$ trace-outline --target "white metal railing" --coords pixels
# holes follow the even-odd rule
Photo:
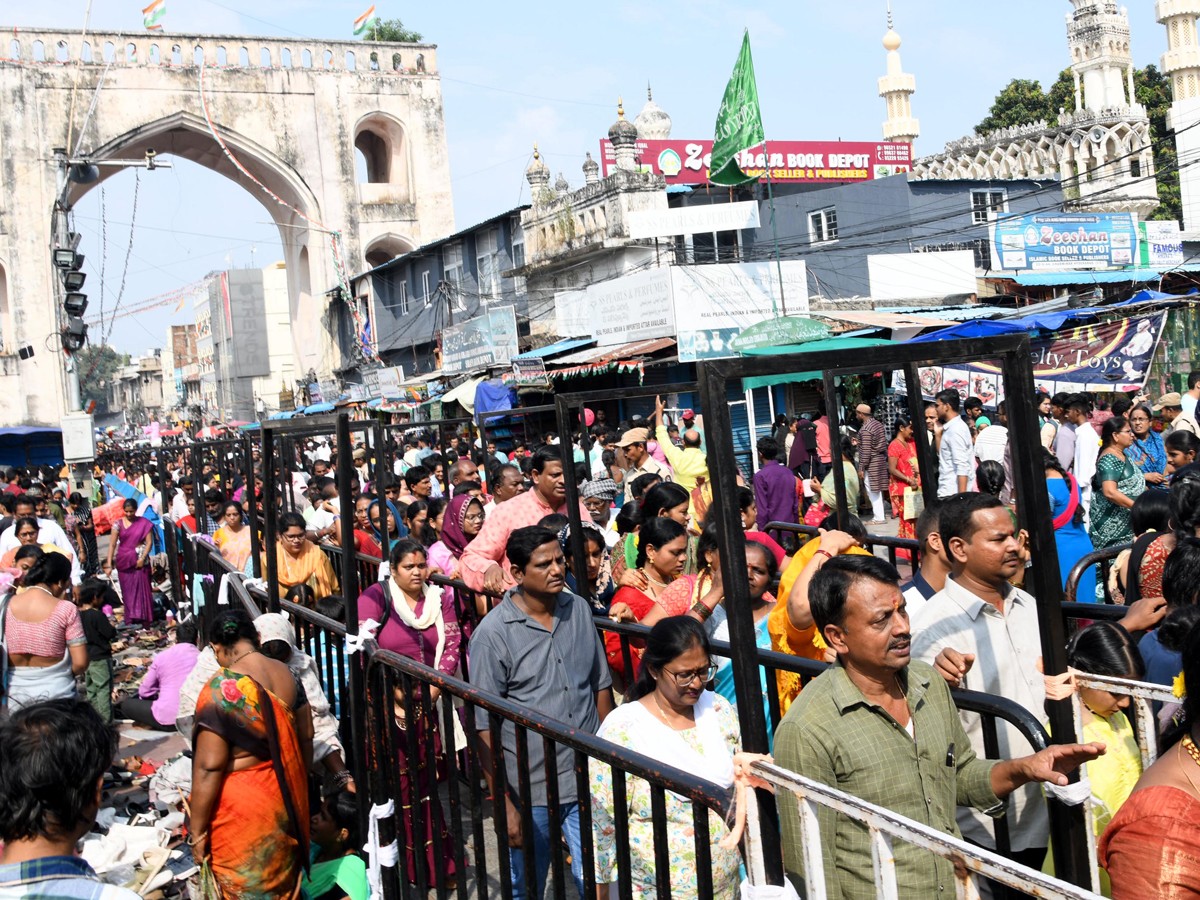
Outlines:
[[[1158,729],[1151,702],[1177,703],[1172,689],[1161,685],[1108,676],[1074,672],[1075,686],[1109,691],[1115,694],[1130,697],[1136,719],[1135,731],[1144,772],[1156,760],[1158,751],[1157,741]],[[1090,796],[1084,804],[1086,830],[1093,889],[1099,892],[1101,887],[1095,832],[1095,801]],[[1077,739],[1083,740],[1082,700],[1077,689],[1071,694]],[[1081,778],[1087,778],[1087,764],[1081,767]]]
[[[974,876],[983,876],[1023,894],[1049,900],[1101,900],[1101,895],[1055,878],[899,814],[770,763],[753,762],[752,773],[774,786],[791,792],[797,797],[805,871],[807,900],[824,900],[829,896],[824,867],[825,850],[822,846],[817,814],[820,808],[830,809],[868,827],[877,895],[882,900],[899,900],[894,843],[898,840],[918,846],[954,864],[957,900],[976,900],[980,895]],[[746,825],[747,870],[753,883],[763,883],[763,867],[757,811],[752,792],[746,791],[748,802]]]

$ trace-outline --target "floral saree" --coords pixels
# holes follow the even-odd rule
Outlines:
[[[245,900],[270,900],[300,897],[300,878],[309,856],[309,807],[306,769],[290,708],[252,678],[223,668],[202,690],[196,706],[195,728],[210,730],[231,745],[269,762],[226,774],[210,823],[211,869],[224,897]],[[297,684],[297,709],[306,703],[302,688]]]

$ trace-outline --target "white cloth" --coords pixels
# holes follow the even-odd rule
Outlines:
[[[948,577],[944,588],[911,618],[912,657],[932,664],[940,651],[948,648],[975,655],[974,664],[963,680],[962,687],[1012,699],[1044,723],[1045,684],[1037,665],[1042,654],[1036,602],[1032,596],[1016,588],[1010,588],[1002,613]],[[1020,850],[1048,846],[1048,815],[1039,784],[1028,784],[1011,794],[1008,820],[1013,850]],[[973,809],[959,809],[957,817],[963,836],[991,848],[995,848],[991,818]],[[1012,759],[1033,753],[1033,748],[1014,726],[998,721],[999,759]],[[977,756],[986,758],[981,717],[968,713],[962,715],[963,725]]]
[[[8,666],[7,707],[10,714],[26,706],[50,700],[75,698],[76,684],[68,652],[61,661],[48,667]]]
[[[976,439],[974,450],[976,458],[981,461],[989,460],[1002,463],[1004,458],[1005,450],[1008,440],[1008,428],[998,425],[989,425],[980,432]]]
[[[642,741],[631,749],[664,763],[671,765],[727,788],[733,784],[733,758],[721,732],[712,691],[703,691],[694,708],[696,732],[704,752],[700,752],[684,741],[679,732],[669,727],[638,701],[625,703],[613,710],[601,725],[597,735],[604,739],[613,728],[626,724],[636,725],[637,733],[642,736]]]
[[[1086,514],[1090,509],[1090,502],[1093,490],[1093,478],[1096,473],[1098,458],[1100,451],[1100,438],[1088,422],[1075,427],[1075,439],[1073,472],[1080,488],[1082,504]]]
[[[1194,419],[1197,408],[1197,398],[1192,396],[1190,392],[1186,392],[1182,395],[1181,404],[1183,414]]]
[[[170,515],[173,520],[177,522],[189,515],[187,504],[187,496],[182,489],[177,489],[172,499],[170,510]]]
[[[970,431],[961,416],[956,416],[943,426],[939,457],[938,497],[942,498],[950,496],[959,492],[958,477],[963,476],[967,478],[966,491],[975,491],[975,463]]]
[[[445,646],[445,625],[442,608],[443,591],[441,587],[430,584],[424,585],[424,600],[422,614],[418,618],[394,580],[389,579],[386,584],[393,610],[401,622],[412,629],[422,631],[432,627],[436,628],[437,640],[433,665],[434,670],[438,668]]]

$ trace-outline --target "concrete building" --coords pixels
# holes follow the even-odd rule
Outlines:
[[[340,366],[326,310],[328,292],[338,285],[341,271],[357,271],[454,231],[453,212],[437,55],[434,45],[197,35],[21,29],[0,40],[0,136],[6,185],[0,211],[0,425],[57,423],[71,400],[60,354],[39,352],[24,362],[10,354],[28,343],[40,348],[64,324],[50,249],[66,238],[66,216],[51,217],[61,194],[63,212],[98,183],[121,169],[104,160],[142,160],[154,151],[190,160],[227,176],[257,197],[279,227],[288,282],[291,340],[301,368],[325,374]],[[100,169],[75,168],[82,181],[67,182],[67,158],[51,151],[66,147]],[[363,181],[356,176],[356,153],[362,156]]]
[[[184,412],[198,401],[197,330],[195,324],[187,325],[173,325],[168,327],[166,342],[161,354],[163,374],[163,410],[168,416],[173,412]],[[186,379],[189,373],[193,376],[190,382]]]
[[[1172,102],[1167,124],[1174,131],[1177,156],[1181,164],[1200,158],[1200,75],[1200,37],[1196,22],[1200,14],[1200,0],[1157,0],[1155,7],[1157,21],[1165,27],[1167,38],[1167,50],[1161,57],[1161,68],[1171,81]],[[1200,239],[1200,172],[1192,165],[1182,165],[1179,172],[1184,232],[1193,240]]]
[[[161,350],[156,350],[135,359],[117,371],[107,388],[109,409],[113,412],[123,414],[125,422],[130,425],[146,425],[153,419],[162,421],[164,389]]]

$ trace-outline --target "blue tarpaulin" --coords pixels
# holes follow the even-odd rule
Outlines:
[[[1037,329],[1051,331],[1058,330],[1069,322],[1076,320],[1095,321],[1097,313],[1102,312],[1103,308],[1083,308],[1081,309],[1068,309],[1031,315],[1007,321],[1020,325],[1031,331]]]
[[[333,412],[336,408],[334,403],[328,402],[322,402],[309,405],[302,411],[306,415]]]
[[[62,464],[63,460],[62,432],[60,428],[27,426],[17,426],[9,428],[0,429],[0,465],[11,467],[21,467]]]
[[[992,337],[1003,334],[1021,333],[1029,330],[1024,326],[1011,321],[995,320],[973,320],[912,338],[909,342],[924,342],[973,338],[983,338]]]
[[[165,553],[165,536],[161,517],[147,501],[146,495],[133,485],[109,473],[105,476],[104,483],[113,493],[127,499],[132,499],[139,504],[139,514],[151,522],[154,527],[154,535],[152,553]]]

